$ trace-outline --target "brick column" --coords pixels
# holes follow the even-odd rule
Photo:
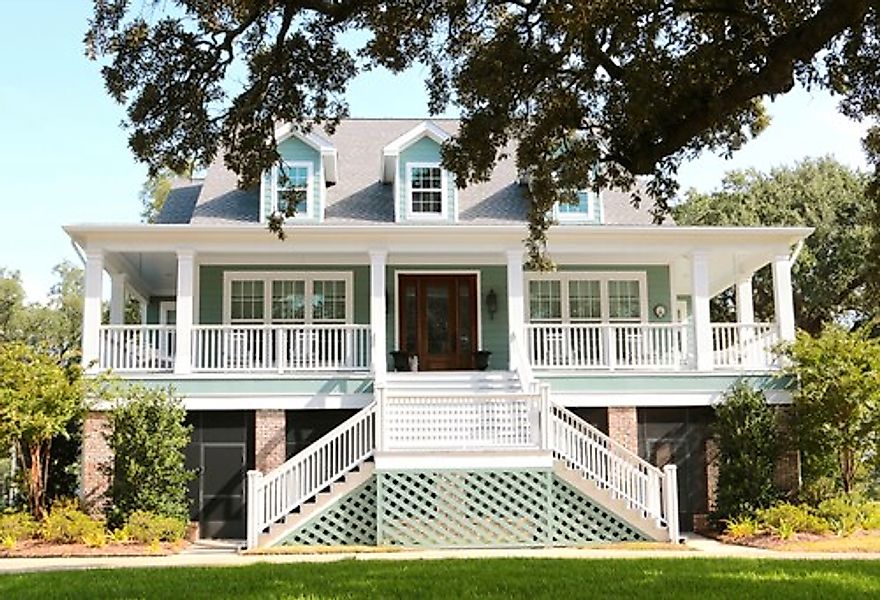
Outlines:
[[[83,503],[90,514],[98,515],[103,512],[109,500],[107,496],[110,486],[110,476],[109,469],[112,468],[113,454],[104,434],[109,434],[109,420],[106,412],[89,412],[84,419],[83,429],[81,482],[81,491]]]
[[[637,411],[636,407],[608,407],[608,428],[610,437],[634,453],[638,454],[638,430]]]
[[[286,459],[286,419],[284,410],[255,410],[255,468],[264,473],[284,463]]]
[[[710,436],[705,443],[706,472],[707,480],[707,508],[709,513],[715,512],[717,505],[718,478],[719,476],[719,447],[716,439]]]
[[[778,406],[776,412],[777,428],[779,432],[779,437],[782,442],[782,447],[776,462],[774,473],[774,482],[781,492],[790,496],[800,488],[801,484],[800,454],[793,446],[790,439],[791,417],[791,409],[787,406]]]

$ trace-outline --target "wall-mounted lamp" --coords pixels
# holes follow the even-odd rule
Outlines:
[[[486,304],[490,317],[490,319],[494,319],[494,315],[498,309],[498,298],[496,292],[492,288],[486,296]]]

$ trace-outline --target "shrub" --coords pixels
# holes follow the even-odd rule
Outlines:
[[[185,466],[184,450],[189,442],[191,429],[184,424],[185,411],[179,399],[174,396],[172,390],[153,389],[135,385],[122,388],[118,393],[118,403],[111,413],[108,440],[114,454],[111,491],[112,503],[108,515],[113,526],[120,526],[136,511],[145,511],[182,520],[188,517],[187,485],[192,476]]]
[[[713,430],[718,444],[718,478],[716,508],[714,516],[719,522],[754,513],[755,509],[767,507],[777,500],[779,495],[774,483],[775,466],[779,451],[778,434],[774,409],[768,406],[762,393],[742,384],[738,384],[729,391],[722,402],[715,407],[716,422]]]
[[[162,541],[175,542],[182,540],[185,534],[186,522],[178,518],[161,516],[145,511],[136,511],[130,516],[125,528],[128,535],[134,541],[149,544]]]
[[[862,526],[864,520],[862,510],[863,504],[852,498],[848,497],[838,497],[825,500],[818,505],[817,514],[826,521],[837,535],[846,536],[850,535]]]
[[[42,536],[46,541],[58,543],[89,543],[85,540],[93,541],[104,535],[105,530],[103,521],[94,519],[80,510],[77,502],[73,500],[62,500],[55,503],[42,523]]]
[[[753,517],[744,516],[734,518],[728,521],[726,527],[725,532],[731,539],[738,540],[753,537],[760,533],[760,529],[757,521]]]
[[[831,529],[827,521],[821,517],[813,513],[807,505],[795,505],[788,503],[780,503],[771,507],[757,511],[756,516],[761,528],[768,530],[782,539],[788,539],[793,533],[800,533],[823,534],[828,533]]]
[[[861,508],[862,516],[862,527],[867,530],[875,530],[880,529],[880,502],[874,501],[868,501],[863,504]]]
[[[81,541],[88,547],[93,548],[104,547],[107,542],[107,535],[103,525],[100,528],[96,528],[85,531],[81,537]]]
[[[25,512],[10,512],[0,514],[0,538],[6,546],[13,545],[19,541],[32,538],[38,531],[38,526],[36,522],[30,514]]]

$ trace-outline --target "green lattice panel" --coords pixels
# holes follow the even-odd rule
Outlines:
[[[534,470],[492,471],[432,471],[382,472],[379,476],[379,544],[406,546],[493,546],[540,545],[546,537],[546,516],[541,510],[547,503],[550,472]]]
[[[629,525],[555,476],[552,481],[551,526],[552,537],[551,545],[558,546],[580,545],[592,542],[632,541],[648,539]]]
[[[376,505],[377,491],[375,474],[357,488],[348,493],[344,498],[315,515],[301,526],[289,534],[279,545],[322,545],[326,546],[345,545],[376,545],[377,517]]]

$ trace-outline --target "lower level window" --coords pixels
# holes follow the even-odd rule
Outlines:
[[[541,277],[530,280],[528,287],[529,320],[533,322],[566,323],[646,321],[645,306],[645,275],[640,273],[629,277],[623,274],[589,273],[572,273],[553,277]]]

